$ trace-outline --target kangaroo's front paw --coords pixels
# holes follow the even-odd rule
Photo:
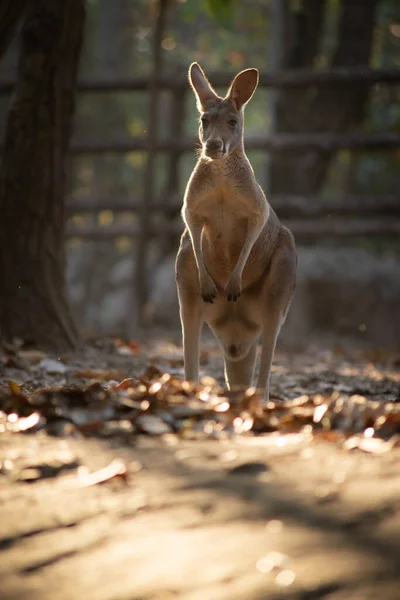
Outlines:
[[[201,296],[204,302],[209,303],[213,303],[217,295],[217,289],[211,277],[207,277],[209,278],[200,282],[200,290]]]
[[[240,281],[235,278],[229,278],[229,279],[225,287],[225,291],[227,298],[228,301],[232,301],[236,302],[239,298],[241,295],[241,285]]]

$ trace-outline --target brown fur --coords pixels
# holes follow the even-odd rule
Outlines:
[[[297,261],[294,240],[290,231],[281,224],[257,182],[244,150],[243,139],[243,110],[258,84],[258,72],[254,69],[245,70],[235,78],[225,98],[216,95],[199,66],[195,63],[190,67],[189,79],[194,91],[203,122],[199,131],[202,153],[187,185],[182,212],[186,226],[176,260],[176,276],[183,336],[186,379],[198,380],[200,334],[203,323],[207,322],[222,346],[225,358],[225,373],[228,386],[251,386],[258,341],[262,335],[263,347],[257,387],[264,389],[266,399],[269,394],[269,381],[272,358],[280,328],[286,318],[295,286]]]

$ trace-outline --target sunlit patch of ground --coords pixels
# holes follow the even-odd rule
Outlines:
[[[303,353],[277,351],[272,372],[271,401],[267,404],[254,392],[227,392],[223,386],[223,366],[220,348],[210,340],[203,343],[201,356],[202,384],[196,387],[182,381],[182,349],[172,341],[155,339],[145,344],[134,341],[107,339],[88,345],[78,353],[55,356],[22,345],[0,346],[0,571],[2,595],[9,600],[77,600],[84,597],[99,600],[145,600],[178,598],[185,600],[301,600],[323,598],[331,600],[397,600],[400,587],[400,495],[399,452],[400,418],[398,356],[320,350],[314,347]]]

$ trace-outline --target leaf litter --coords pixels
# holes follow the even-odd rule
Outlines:
[[[172,433],[185,438],[224,438],[234,435],[263,435],[274,432],[289,434],[308,433],[331,441],[350,436],[345,447],[357,447],[368,452],[379,452],[398,442],[392,437],[400,434],[400,403],[372,401],[359,394],[344,394],[337,391],[327,394],[304,394],[289,400],[275,398],[266,403],[261,393],[254,388],[227,391],[213,377],[204,377],[196,384],[149,366],[140,378],[131,378],[120,381],[102,381],[104,375],[100,373],[100,380],[78,385],[44,387],[31,392],[13,381],[0,387],[0,431],[26,432],[44,429],[54,435],[74,434],[107,436],[111,434],[144,434],[157,436]],[[88,376],[97,376],[97,372],[89,371]]]
[[[158,356],[154,350],[141,360],[142,375],[128,378],[127,360],[140,360],[142,349],[139,343],[114,340],[112,346],[115,354],[126,363],[109,361],[98,365],[83,360],[74,365],[49,357],[41,351],[18,344],[0,346],[0,367],[4,366],[3,373],[32,372],[35,382],[0,379],[0,432],[31,434],[41,430],[54,437],[113,437],[129,445],[140,435],[160,437],[170,444],[174,440],[235,439],[244,444],[279,447],[319,440],[338,444],[347,451],[359,450],[366,453],[380,455],[399,445],[400,425],[399,379],[393,372],[389,378],[385,371],[368,361],[351,364],[342,357],[332,354],[316,360],[291,357],[278,361],[274,367],[271,399],[267,403],[256,388],[228,390],[212,376],[203,376],[198,384],[185,381],[179,374],[183,360],[177,347],[169,344]],[[108,479],[127,477],[122,465],[112,464],[97,474],[88,475],[87,485],[94,485]],[[57,468],[36,466],[24,479],[33,481],[49,473],[57,474]],[[256,463],[232,468],[231,473],[262,473],[266,467]],[[203,350],[201,364],[214,363],[213,351]]]
[[[184,381],[182,354],[176,346],[167,345],[144,356],[141,344],[117,339],[108,343],[119,360],[89,361],[49,357],[41,351],[21,344],[0,346],[0,412],[0,433],[29,435],[39,431],[54,437],[114,438],[125,444],[133,444],[139,435],[160,438],[168,445],[178,445],[180,440],[233,439],[241,444],[270,448],[292,447],[304,455],[313,456],[309,442],[321,441],[337,445],[347,452],[357,451],[379,456],[400,445],[400,378],[396,371],[379,368],[371,356],[350,361],[339,352],[322,355],[318,352],[294,357],[279,355],[273,367],[270,402],[266,402],[255,388],[228,391],[215,377],[203,376],[198,384]],[[7,458],[0,462],[0,473],[22,484],[33,484],[44,479],[64,476],[61,483],[67,488],[89,488],[115,480],[124,486],[129,482],[133,468],[118,458],[92,473],[76,456],[61,454],[46,462],[30,458],[17,469],[17,462]],[[281,552],[271,551],[260,557],[255,566],[260,575],[272,577],[277,587],[290,587],[297,579],[291,559]],[[266,475],[270,469],[265,462],[254,460],[226,467],[228,477]],[[201,363],[209,374],[222,372],[216,351],[202,349]],[[329,502],[337,496],[337,486],[327,484],[316,487],[315,492],[318,503]],[[284,526],[281,521],[273,520],[266,524],[267,535],[278,535]],[[223,463],[237,462],[238,450],[230,449],[219,455]],[[140,463],[136,463],[133,473],[141,469]]]

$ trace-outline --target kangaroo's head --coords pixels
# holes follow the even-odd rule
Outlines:
[[[225,97],[218,96],[213,90],[201,68],[197,63],[193,63],[189,70],[189,81],[195,94],[200,117],[199,137],[201,142],[203,155],[212,160],[220,159],[227,156],[232,149],[242,143],[244,122],[243,115],[243,109],[252,96],[258,84],[259,75],[257,69],[248,69],[241,72],[234,78]]]

